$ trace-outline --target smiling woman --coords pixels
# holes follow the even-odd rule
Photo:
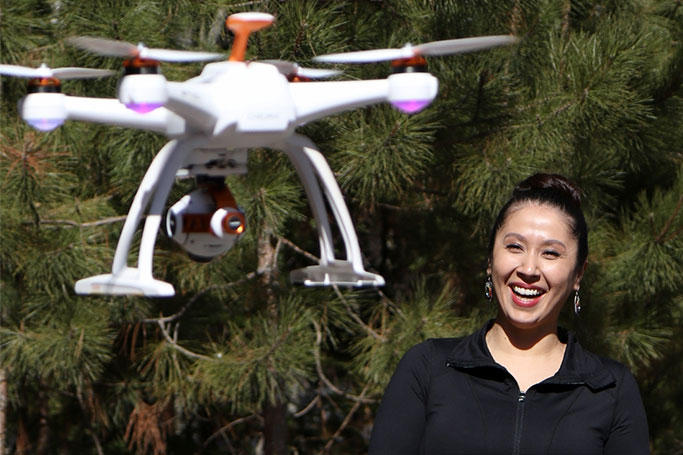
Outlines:
[[[376,418],[370,445],[370,455],[427,454],[649,454],[647,422],[639,392],[634,378],[623,364],[584,351],[574,337],[558,327],[559,314],[565,302],[573,293],[575,312],[581,310],[578,293],[588,254],[587,227],[581,208],[579,190],[561,175],[536,174],[521,182],[500,212],[492,229],[489,246],[488,276],[485,288],[487,298],[497,300],[498,316],[479,331],[465,338],[430,339],[414,347],[405,354],[386,390]]]

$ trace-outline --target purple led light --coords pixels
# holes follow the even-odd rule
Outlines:
[[[64,119],[32,119],[27,121],[27,123],[34,128],[40,131],[46,132],[51,131],[58,127],[64,123]]]
[[[415,113],[425,108],[429,104],[431,100],[403,100],[401,101],[392,101],[392,105],[402,112],[410,114]]]
[[[126,107],[136,112],[143,114],[150,112],[158,108],[163,106],[163,103],[126,103]]]

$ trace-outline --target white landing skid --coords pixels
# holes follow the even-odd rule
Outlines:
[[[104,274],[94,276],[77,281],[75,285],[75,290],[77,294],[86,295],[94,294],[111,295],[136,295],[150,297],[170,297],[175,294],[174,287],[169,283],[155,279],[150,276],[142,277],[138,268],[126,267],[115,275],[111,274]]]
[[[383,286],[386,282],[382,276],[368,272],[364,270],[355,270],[351,262],[342,260],[335,260],[326,264],[316,265],[294,270],[290,272],[290,281],[296,284],[302,284],[306,286],[328,286],[332,285],[362,287],[376,287]]]

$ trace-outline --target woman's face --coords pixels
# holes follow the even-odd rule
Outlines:
[[[577,267],[578,240],[573,236],[570,227],[570,219],[559,209],[549,205],[530,202],[511,207],[503,224],[496,234],[490,263],[488,271],[491,276],[499,305],[499,316],[519,329],[546,327],[550,330],[555,330],[561,307],[573,290],[578,289],[584,268],[584,263]]]

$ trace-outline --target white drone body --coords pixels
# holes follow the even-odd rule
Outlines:
[[[80,97],[42,91],[28,94],[19,105],[23,119],[39,129],[50,129],[69,119],[148,130],[167,136],[170,140],[153,159],[133,200],[117,246],[110,273],[79,280],[74,287],[78,294],[173,296],[175,292],[172,284],[153,278],[153,257],[157,233],[163,222],[166,232],[197,260],[208,260],[229,250],[245,229],[244,216],[223,181],[226,175],[247,173],[247,150],[256,147],[282,151],[291,160],[302,182],[318,227],[320,250],[319,264],[292,271],[289,278],[294,282],[310,286],[326,285],[379,286],[385,284],[382,276],[365,271],[357,236],[341,191],[325,158],[308,138],[296,133],[296,128],[306,123],[347,110],[388,101],[405,112],[417,111],[430,103],[437,94],[438,80],[427,72],[401,72],[379,80],[290,82],[282,69],[283,62],[243,62],[239,56],[235,60],[207,64],[200,75],[183,82],[170,82],[160,74],[128,74],[120,82],[117,99]],[[197,178],[200,187],[172,206],[164,220],[166,201],[174,181],[178,178]],[[345,257],[339,259],[334,253],[332,231],[326,208],[327,201],[343,239]],[[241,13],[228,18],[228,25],[261,22],[272,23],[272,16],[261,13]],[[128,259],[135,232],[144,218],[144,225],[137,263],[131,266]]]

